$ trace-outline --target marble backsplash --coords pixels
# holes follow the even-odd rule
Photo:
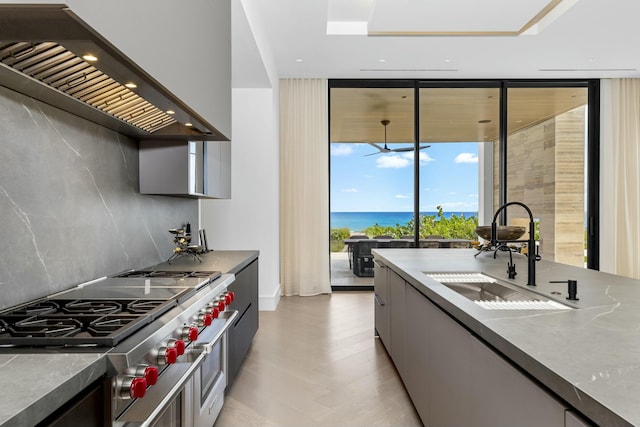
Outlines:
[[[72,287],[77,284],[127,269],[140,268],[164,261],[172,254],[173,240],[167,230],[189,222],[197,228],[198,200],[170,197],[140,195],[138,191],[138,154],[137,141],[78,117],[0,86],[0,237],[0,309]]]

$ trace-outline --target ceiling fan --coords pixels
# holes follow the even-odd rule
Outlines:
[[[380,121],[384,128],[384,147],[382,147],[376,143],[370,142],[368,144],[378,149],[379,151],[373,153],[367,154],[364,156],[378,155],[376,154],[395,152],[409,152],[414,151],[414,147],[405,147],[392,149],[388,148],[387,143],[387,126],[390,122],[390,120],[385,119]],[[431,147],[430,145],[419,146],[419,150]]]

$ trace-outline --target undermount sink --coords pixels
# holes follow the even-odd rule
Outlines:
[[[427,276],[472,301],[483,308],[488,309],[531,310],[548,310],[569,309],[573,308],[536,294],[531,293],[513,286],[497,282],[497,280],[481,273],[425,273]]]

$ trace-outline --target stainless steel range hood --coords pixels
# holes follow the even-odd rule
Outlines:
[[[14,90],[92,121],[119,132],[142,139],[151,138],[224,141],[229,140],[205,120],[124,55],[64,6],[0,6],[0,84]],[[85,58],[90,53],[96,60]]]

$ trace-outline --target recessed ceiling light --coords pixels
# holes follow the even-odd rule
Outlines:
[[[515,123],[522,123],[522,120],[515,120]]]
[[[130,89],[134,89],[138,87],[137,86],[136,84],[132,82],[129,82],[125,84],[125,88],[126,87]]]
[[[452,61],[449,59],[445,59],[444,61],[445,63],[449,63]]]
[[[99,59],[95,56],[89,53],[88,53],[84,55],[83,54],[82,58],[87,61],[92,62],[94,62],[98,60]]]
[[[484,120],[479,120],[478,123],[482,124],[491,123],[491,120],[489,119],[482,119]]]
[[[303,59],[297,58],[299,59],[294,60],[299,63],[303,62]]]
[[[192,123],[188,122],[184,124],[186,125],[184,126],[191,127],[194,125]]]
[[[385,59],[379,59],[379,62],[382,63],[386,62]]]
[[[166,113],[170,115],[174,115],[175,113],[175,111],[170,109],[165,111],[167,112]]]

